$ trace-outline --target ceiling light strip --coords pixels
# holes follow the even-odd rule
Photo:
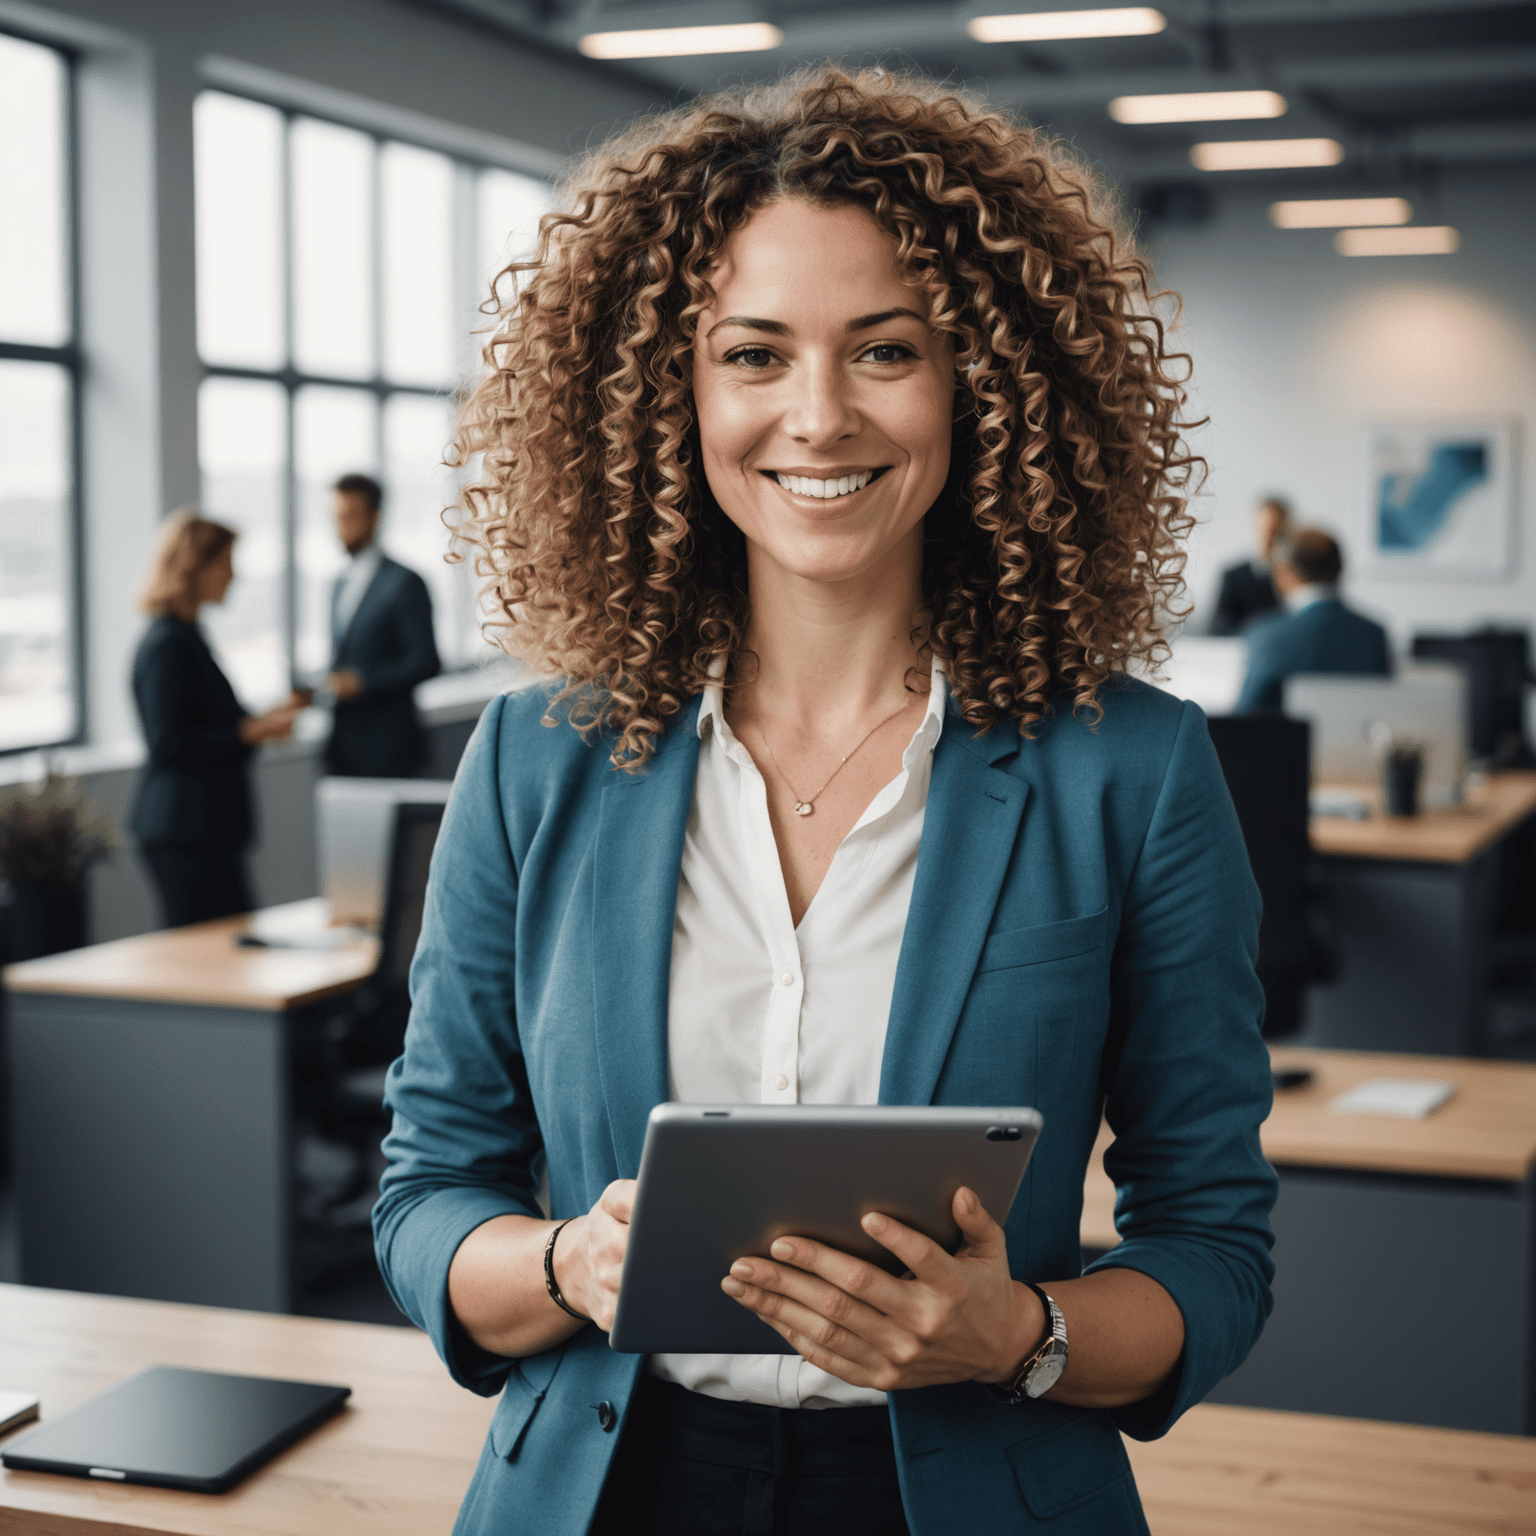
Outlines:
[[[1460,232],[1452,226],[1420,226],[1391,228],[1342,228],[1334,238],[1335,248],[1340,254],[1351,257],[1450,254],[1459,249],[1461,241]]]
[[[1277,201],[1269,209],[1270,221],[1278,228],[1295,229],[1337,228],[1349,226],[1386,226],[1407,224],[1413,215],[1411,203],[1400,197],[1379,197]]]
[[[627,59],[739,53],[770,50],[779,47],[783,41],[782,29],[769,23],[756,22],[592,33],[582,36],[578,43],[580,52],[591,59]]]
[[[1115,121],[1126,124],[1149,124],[1250,119],[1272,119],[1284,115],[1288,108],[1286,98],[1268,89],[1116,97],[1109,103],[1108,112]]]
[[[1316,139],[1258,140],[1196,143],[1189,152],[1192,164],[1198,169],[1211,172],[1333,166],[1344,158],[1344,149],[1335,139]]]
[[[993,15],[972,18],[965,29],[974,40],[985,43],[1046,41],[1156,34],[1164,30],[1168,23],[1162,13],[1150,7],[1122,7],[1116,8]]]

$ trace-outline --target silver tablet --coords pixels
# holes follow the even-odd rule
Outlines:
[[[960,1186],[971,1187],[997,1222],[1005,1221],[1043,1123],[1034,1109],[871,1106],[662,1104],[650,1114],[610,1347],[628,1353],[790,1353],[787,1342],[719,1288],[733,1261],[745,1255],[767,1257],[770,1244],[784,1234],[814,1238],[897,1273],[903,1266],[863,1231],[859,1221],[868,1212],[879,1211],[922,1231],[952,1252],[961,1240],[952,1216],[952,1198]]]

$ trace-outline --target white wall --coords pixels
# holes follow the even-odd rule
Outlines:
[[[1464,237],[1457,254],[1437,257],[1345,258],[1333,252],[1331,231],[1280,231],[1267,222],[1268,199],[1226,199],[1212,225],[1164,233],[1151,247],[1161,284],[1182,293],[1185,309],[1179,339],[1194,357],[1194,414],[1212,418],[1193,440],[1212,465],[1187,571],[1193,597],[1209,611],[1221,567],[1249,553],[1251,507],[1271,490],[1291,497],[1301,519],[1337,532],[1356,568],[1345,576],[1350,599],[1388,625],[1399,646],[1423,628],[1457,629],[1492,620],[1536,625],[1536,494],[1529,462],[1536,451],[1536,265],[1536,172],[1457,173],[1440,195],[1438,211],[1425,203],[1417,222],[1454,224]],[[1512,573],[1500,581],[1409,581],[1370,575],[1365,568],[1370,524],[1359,485],[1361,424],[1373,419],[1451,420],[1491,416],[1518,420],[1519,524]]]

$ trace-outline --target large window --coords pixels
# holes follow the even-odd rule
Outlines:
[[[380,478],[387,492],[381,541],[388,552],[422,573],[431,588],[444,668],[466,667],[479,647],[468,564],[445,564],[449,540],[441,515],[456,495],[453,476],[441,463],[452,432],[453,387],[477,362],[479,306],[494,273],[529,245],[549,199],[548,183],[212,90],[196,104],[198,339],[205,372],[199,408],[204,508],[240,529],[236,586],[209,626],[240,693],[256,707],[328,665],[330,589],[345,560],[331,524],[329,486],[343,473],[360,470]]]
[[[0,33],[0,752],[60,744],[78,738],[81,728],[78,625],[76,427],[78,384],[73,273],[70,81],[68,60],[53,49]]]

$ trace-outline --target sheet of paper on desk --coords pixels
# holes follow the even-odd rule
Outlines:
[[[251,938],[257,942],[256,947],[276,949],[326,951],[349,947],[366,941],[372,937],[365,929],[353,926],[340,926],[307,933],[281,933],[265,934],[253,928]]]
[[[1309,796],[1309,814],[1319,817],[1336,817],[1351,820],[1362,820],[1369,819],[1372,804],[1365,795],[1357,791],[1339,788],[1322,787],[1313,789]]]
[[[39,1408],[39,1397],[31,1392],[0,1390],[0,1434],[37,1417]]]
[[[1330,1102],[1329,1108],[1337,1113],[1364,1114],[1417,1119],[1426,1117],[1450,1098],[1456,1089],[1451,1081],[1389,1078],[1369,1078]]]
[[[372,936],[362,928],[350,925],[332,925],[315,911],[297,912],[280,909],[253,914],[247,929],[249,936],[266,947],[292,949],[331,950],[366,941]]]

